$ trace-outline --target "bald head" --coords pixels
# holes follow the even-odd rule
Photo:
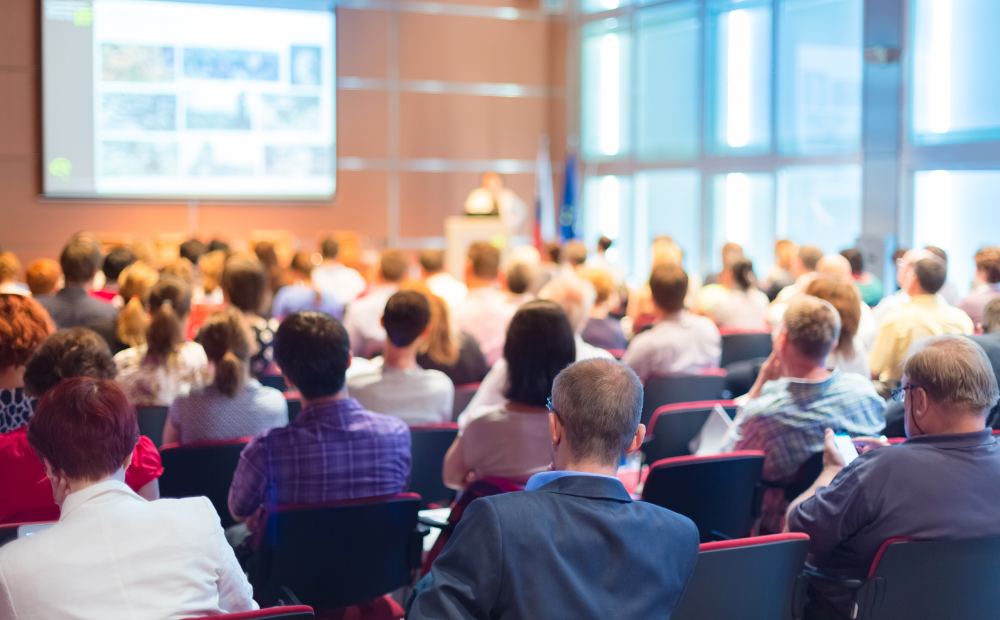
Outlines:
[[[596,292],[593,286],[589,281],[574,275],[567,275],[555,279],[544,286],[539,293],[539,299],[551,301],[560,306],[566,314],[575,333],[580,334],[585,327],[591,310],[596,300]]]
[[[577,362],[564,369],[555,379],[552,391],[553,408],[564,427],[567,446],[577,461],[597,461],[606,466],[614,466],[620,462],[637,432],[642,409],[643,389],[639,378],[630,368],[616,361],[597,358]]]
[[[915,342],[911,347],[903,368],[908,384],[922,388],[930,399],[952,414],[984,416],[995,406],[1000,398],[997,381],[988,358],[980,346],[966,337],[953,335],[926,337]]]
[[[853,281],[851,264],[848,259],[839,254],[826,255],[818,261],[816,271],[820,273],[829,275],[845,281]]]

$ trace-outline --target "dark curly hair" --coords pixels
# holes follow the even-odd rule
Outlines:
[[[25,392],[31,396],[40,397],[63,380],[74,377],[90,377],[95,379],[114,380],[117,370],[108,345],[104,339],[94,332],[85,328],[71,328],[56,331],[38,347],[26,366],[24,374]]]

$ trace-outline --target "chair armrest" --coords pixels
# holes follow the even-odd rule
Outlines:
[[[859,589],[863,586],[865,582],[861,580],[825,575],[813,569],[805,568],[803,571],[810,581],[819,581],[854,591]]]

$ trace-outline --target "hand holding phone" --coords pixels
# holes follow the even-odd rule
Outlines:
[[[859,456],[858,452],[851,438],[848,434],[838,433],[834,436],[837,448],[843,458],[845,465],[850,464],[853,460]]]

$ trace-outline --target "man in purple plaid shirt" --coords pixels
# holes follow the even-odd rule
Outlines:
[[[336,319],[318,312],[298,312],[285,317],[275,336],[274,355],[289,385],[301,393],[303,410],[287,427],[273,429],[253,438],[242,452],[233,480],[228,501],[230,513],[253,532],[263,511],[281,505],[317,503],[397,494],[406,491],[411,471],[411,441],[409,429],[400,419],[365,410],[357,400],[349,397],[345,383],[345,373],[352,360],[347,332]]]

